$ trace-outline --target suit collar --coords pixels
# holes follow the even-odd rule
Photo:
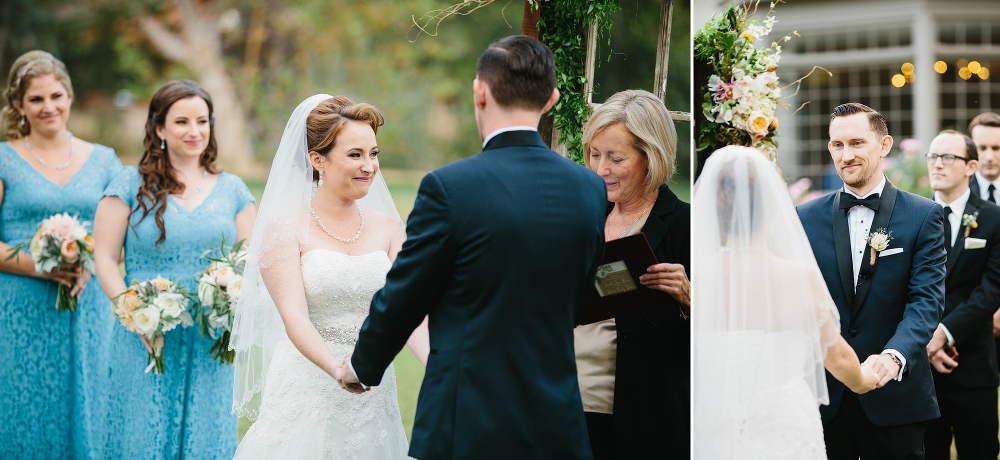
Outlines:
[[[520,146],[528,146],[548,148],[537,131],[523,130],[517,130],[515,131],[507,131],[499,133],[494,136],[488,141],[484,147],[483,151],[509,147]]]

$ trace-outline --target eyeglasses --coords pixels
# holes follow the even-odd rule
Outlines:
[[[951,154],[942,154],[928,153],[924,155],[929,165],[930,164],[934,164],[937,159],[941,159],[943,165],[949,165],[953,164],[956,159],[960,159],[966,162],[970,161],[968,158]]]

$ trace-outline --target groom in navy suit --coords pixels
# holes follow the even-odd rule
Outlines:
[[[839,105],[831,116],[829,149],[838,173],[845,183],[845,188],[797,207],[799,215],[828,288],[839,310],[842,335],[861,358],[870,355],[877,359],[874,370],[879,374],[883,388],[858,396],[827,373],[830,404],[820,408],[829,459],[924,459],[923,439],[926,422],[940,416],[926,349],[944,310],[945,253],[942,208],[930,200],[896,189],[882,174],[882,161],[893,145],[883,115],[857,102]],[[887,235],[889,244],[870,246],[871,242]]]
[[[354,392],[366,385],[378,385],[383,373],[426,314],[429,321],[430,354],[420,392],[409,454],[421,459],[592,459],[576,372],[573,330],[578,311],[586,300],[603,254],[606,190],[601,177],[548,149],[536,129],[541,116],[558,100],[553,54],[543,43],[523,35],[496,40],[480,57],[473,87],[476,121],[484,143],[482,152],[429,173],[422,181],[407,227],[407,238],[389,274],[384,288],[376,293],[353,354],[345,363],[341,384]]]

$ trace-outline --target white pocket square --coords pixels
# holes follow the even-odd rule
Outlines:
[[[985,247],[987,240],[978,238],[966,238],[964,244],[964,249],[976,249]]]
[[[890,248],[892,249],[887,249],[879,253],[879,257],[884,257],[892,255],[903,252],[903,248]]]

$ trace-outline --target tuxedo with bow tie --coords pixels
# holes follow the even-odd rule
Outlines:
[[[856,395],[827,373],[830,404],[820,408],[825,426],[835,420],[844,400],[864,423],[870,423],[874,429],[916,424],[914,436],[922,437],[922,423],[940,416],[925,347],[937,326],[944,308],[945,253],[941,207],[928,199],[899,190],[886,180],[870,230],[883,229],[892,234],[888,246],[876,256],[873,265],[871,247],[865,247],[860,272],[855,286],[848,218],[849,209],[841,209],[841,192],[832,193],[798,206],[797,211],[829,291],[840,313],[841,334],[862,360],[887,350],[897,350],[905,359],[901,380],[890,380],[883,388],[861,395]],[[861,444],[861,458],[875,458],[866,454],[866,442],[882,442],[854,438],[843,440],[845,444]],[[828,429],[828,452],[832,446]]]
[[[961,458],[997,458],[1000,448],[997,436],[998,425],[997,410],[997,387],[999,383],[995,344],[992,332],[992,316],[1000,296],[1000,208],[972,193],[961,215],[976,216],[976,228],[960,226],[954,244],[949,250],[947,262],[945,310],[941,322],[953,337],[959,357],[957,366],[951,373],[943,374],[933,371],[942,417],[931,422],[927,427],[926,446],[928,459],[949,459],[953,430],[958,453]]]

